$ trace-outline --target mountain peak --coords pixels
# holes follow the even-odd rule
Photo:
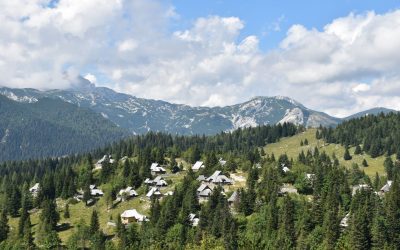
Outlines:
[[[76,80],[72,81],[71,80],[71,84],[70,89],[73,90],[78,90],[82,91],[83,90],[88,91],[88,90],[90,91],[96,88],[95,84],[91,82],[85,78],[81,76],[78,76]]]

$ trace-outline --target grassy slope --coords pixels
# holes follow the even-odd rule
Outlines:
[[[315,136],[316,129],[308,129],[308,130],[300,134],[290,137],[281,139],[279,142],[267,145],[264,149],[267,154],[275,153],[274,154],[276,158],[281,154],[286,153],[290,157],[297,159],[298,155],[302,150],[306,153],[308,149],[312,150],[317,146],[320,152],[324,151],[330,156],[334,153],[339,160],[340,164],[345,165],[343,166],[351,167],[352,163],[356,163],[364,170],[367,175],[372,176],[377,172],[381,175],[385,175],[383,164],[385,157],[381,156],[376,158],[372,158],[366,154],[358,155],[354,155],[354,147],[349,150],[352,156],[352,160],[346,161],[343,158],[344,152],[345,150],[343,146],[336,144],[327,144],[322,140],[317,140]],[[300,146],[300,141],[307,139],[310,145],[304,146]],[[363,168],[362,166],[362,162],[364,158],[370,166]]]
[[[149,216],[150,202],[146,197],[142,186],[141,188],[137,189],[139,196],[125,202],[120,203],[114,208],[110,210],[107,210],[107,206],[104,198],[100,198],[94,206],[86,207],[83,202],[69,205],[70,215],[70,219],[64,219],[63,215],[66,202],[65,200],[57,199],[57,205],[60,216],[60,224],[66,223],[71,226],[67,229],[59,232],[59,236],[63,243],[65,244],[74,231],[74,227],[82,220],[85,221],[86,225],[89,225],[91,216],[93,209],[97,210],[99,216],[100,228],[108,235],[114,234],[114,227],[107,226],[107,222],[111,221],[115,222],[119,214],[128,209],[136,209],[140,213],[147,215]],[[172,184],[161,189],[162,194],[168,191],[173,191],[176,185],[182,182],[183,179],[186,174],[186,170],[176,174],[171,174],[169,170],[167,170],[167,176],[163,179],[172,181]],[[246,185],[247,174],[239,170],[235,175],[243,179],[235,181],[234,185],[224,187],[227,194],[229,194],[238,189]],[[39,222],[40,210],[31,214],[31,220],[33,227],[32,229],[33,233],[37,230]],[[18,227],[19,218],[10,218],[9,222],[12,228],[12,234],[15,234]],[[182,164],[185,170],[189,169],[191,165],[182,159],[176,159],[178,164]],[[110,188],[109,184],[105,184],[99,187],[104,191]],[[109,220],[111,216],[113,220]],[[143,194],[139,191],[141,190]]]
[[[92,212],[95,208],[98,211],[100,226],[106,234],[110,235],[114,233],[114,227],[108,227],[106,223],[110,221],[110,216],[112,216],[112,221],[115,222],[119,214],[128,209],[136,209],[140,213],[147,215],[149,215],[150,201],[146,198],[144,193],[128,201],[120,203],[114,208],[110,210],[107,210],[107,206],[104,198],[100,198],[96,203],[96,204],[90,207],[86,207],[83,202],[69,205],[70,215],[70,219],[64,219],[63,214],[66,201],[59,199],[57,201],[57,205],[60,216],[60,224],[67,223],[72,226],[66,230],[59,232],[59,236],[63,243],[65,244],[68,239],[74,231],[74,226],[78,224],[83,219],[87,225],[89,225]],[[167,187],[161,189],[162,194],[168,192],[166,191],[174,190],[175,185],[181,182],[186,172],[182,172],[163,178],[167,180],[170,179],[173,183]],[[31,221],[33,225],[33,233],[36,229],[39,222],[40,211],[31,214]],[[18,222],[19,218],[10,218],[10,224],[13,229],[18,228]],[[106,190],[109,188],[107,184],[101,186],[101,189]],[[13,234],[16,230],[12,230]]]

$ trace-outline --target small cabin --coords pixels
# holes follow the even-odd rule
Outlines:
[[[192,170],[195,172],[199,171],[200,169],[205,168],[205,166],[202,161],[198,161],[192,166]]]
[[[121,215],[121,222],[126,225],[135,222],[141,222],[149,220],[147,218],[147,217],[141,214],[135,209],[130,209],[132,210],[125,210]]]
[[[123,201],[127,200],[134,197],[138,196],[137,192],[133,189],[133,187],[128,186],[127,188],[123,189],[120,190],[118,194],[117,198],[119,198]]]
[[[206,184],[201,184],[201,186],[197,189],[197,193],[199,200],[199,201],[203,201],[208,200],[212,193],[212,188],[210,188],[210,186]]]
[[[217,171],[214,172],[213,175],[212,175],[206,179],[207,182],[215,184],[225,185],[229,185],[233,184],[233,181],[226,176],[222,174],[222,172],[217,170]]]
[[[162,197],[163,195],[160,191],[158,187],[152,187],[146,195],[147,198],[152,199],[153,197],[158,198]]]
[[[39,183],[35,183],[35,185],[30,188],[29,191],[32,195],[34,197],[36,197],[39,192],[40,188],[40,184]]]
[[[165,174],[166,172],[166,170],[157,163],[152,163],[151,167],[150,165],[151,174],[154,175]]]

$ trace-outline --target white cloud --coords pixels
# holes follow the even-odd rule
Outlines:
[[[94,84],[97,83],[97,79],[95,75],[89,73],[85,75],[84,78],[90,82]]]
[[[123,41],[119,44],[118,49],[121,52],[126,52],[134,50],[138,47],[138,43],[134,40],[132,39],[128,39]]]
[[[50,0],[18,0],[10,1],[0,0],[0,84],[14,87],[63,88],[69,87],[78,75],[84,74],[87,79],[140,97],[160,99],[193,105],[225,105],[244,101],[255,95],[286,95],[294,98],[311,108],[342,116],[374,106],[385,106],[399,109],[400,83],[400,56],[400,11],[393,11],[380,15],[374,13],[354,14],[335,19],[321,30],[307,28],[300,24],[293,25],[277,49],[266,52],[260,50],[258,37],[252,35],[242,38],[241,34],[246,22],[236,17],[226,17],[212,16],[199,18],[186,30],[171,31],[172,24],[182,19],[173,6],[157,0],[61,0],[52,8],[46,7]],[[105,83],[99,80],[108,78]]]
[[[360,84],[355,85],[352,89],[355,93],[368,91],[370,89],[370,85],[364,83],[360,83]]]

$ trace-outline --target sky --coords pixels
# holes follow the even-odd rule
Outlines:
[[[288,96],[302,103],[307,107],[341,117],[373,107],[385,107],[400,110],[400,1],[346,0],[331,1],[209,0],[195,1],[179,0],[0,0],[0,85],[15,88],[62,89],[72,87],[80,75],[98,86],[104,86],[139,97],[157,99],[196,106],[223,106],[244,102],[255,96]]]

